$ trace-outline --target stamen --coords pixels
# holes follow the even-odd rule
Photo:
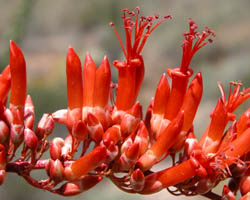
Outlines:
[[[198,27],[191,17],[189,20],[189,32],[183,34],[184,38],[182,45],[183,52],[181,65],[180,69],[182,72],[186,72],[187,71],[193,56],[196,52],[208,43],[211,43],[213,40],[210,38],[207,37],[211,36],[215,37],[215,32],[210,29],[211,28],[205,27],[205,30],[202,32],[201,33],[196,31],[196,30]],[[193,43],[195,39],[197,39],[194,45],[193,44]],[[207,40],[207,41],[204,40],[208,39]]]
[[[159,15],[157,14],[153,16],[149,16],[147,17],[141,16],[139,19],[139,14],[140,10],[139,7],[136,7],[136,11],[131,11],[127,8],[126,8],[122,10],[123,14],[122,18],[124,23],[124,29],[126,36],[126,50],[117,31],[114,27],[114,25],[111,21],[110,26],[113,27],[115,33],[119,41],[128,64],[131,60],[137,58],[141,52],[144,46],[149,35],[162,23],[167,19],[171,19],[173,17],[170,15],[166,16],[160,21],[157,24],[153,25],[153,23],[155,19],[159,19]],[[134,30],[134,38],[132,38],[132,33]],[[135,17],[135,21],[132,20],[133,17]],[[144,33],[145,29],[147,31]]]
[[[127,56],[124,46],[120,37],[115,27],[113,22],[110,22],[109,24],[113,29],[120,43],[120,45],[124,54],[125,57],[127,57]]]

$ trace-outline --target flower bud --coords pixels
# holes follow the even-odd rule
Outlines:
[[[246,194],[250,191],[250,176],[244,176],[241,181],[240,186],[240,191],[242,195],[242,196]]]
[[[6,151],[4,145],[0,144],[0,170],[5,169],[6,165]]]
[[[90,136],[97,144],[100,142],[104,133],[103,128],[101,124],[97,118],[92,113],[88,113],[87,118],[87,125],[89,130]]]
[[[119,160],[119,169],[125,171],[129,170],[135,163],[139,155],[139,144],[137,143],[132,144],[127,150],[126,148],[126,150],[121,156]]]
[[[61,124],[65,124],[66,126],[67,122],[68,109],[62,109],[60,110],[59,110],[53,113],[52,114],[53,119],[57,122]]]
[[[59,160],[61,159],[62,149],[63,145],[64,147],[64,140],[62,138],[58,137],[57,137],[53,139],[51,144],[50,147],[50,157],[54,160],[59,159]]]
[[[13,122],[13,115],[11,111],[9,110],[11,109],[6,108],[4,112],[4,117],[9,125],[10,124]]]
[[[117,145],[115,145],[112,143],[108,146],[107,151],[107,157],[105,162],[108,163],[112,161],[117,157],[119,153],[119,149]]]
[[[121,132],[123,137],[127,137],[131,132],[135,131],[138,126],[138,125],[140,121],[140,119],[135,117],[134,116],[129,114],[125,114],[125,116],[124,114],[121,120]]]
[[[24,142],[30,149],[35,150],[38,144],[38,139],[36,135],[33,131],[28,128],[25,128],[24,131]]]
[[[27,95],[25,103],[24,112],[24,122],[25,128],[28,128],[32,130],[34,125],[35,115],[34,105],[30,95]]]
[[[0,144],[4,144],[7,140],[9,136],[10,132],[9,133],[9,129],[6,123],[5,122],[1,120],[0,123]]]
[[[6,175],[6,170],[2,170],[4,169],[0,170],[0,184],[1,186],[4,182]]]
[[[85,140],[88,135],[88,129],[84,122],[79,120],[79,121],[74,124],[72,130],[72,132],[73,138],[74,136],[77,140],[81,141]]]
[[[64,168],[60,160],[57,159],[57,160],[51,162],[51,164],[49,170],[49,174],[52,179],[57,183],[63,180],[64,172]]]
[[[222,196],[222,200],[235,200],[235,196],[233,192],[225,185],[224,184]]]
[[[138,191],[142,191],[144,187],[145,182],[145,178],[143,172],[138,168],[134,171],[133,172],[131,176],[130,182],[130,186],[133,190]]]
[[[62,148],[61,155],[65,158],[67,158],[72,151],[72,145],[73,141],[72,134],[68,134],[64,141],[64,146]]]
[[[54,121],[51,115],[49,114],[44,114],[41,119],[38,123],[36,130],[36,133],[39,139],[42,139],[45,135],[47,136],[51,134],[54,128]]]
[[[70,182],[63,184],[60,188],[56,190],[56,193],[65,196],[71,196],[79,194],[93,187],[103,179],[102,177],[98,176],[83,176],[81,180],[76,181],[72,182]]]
[[[24,126],[21,124],[11,124],[10,136],[12,143],[16,145],[20,145],[23,141],[24,137]]]

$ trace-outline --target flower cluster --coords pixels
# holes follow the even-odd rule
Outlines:
[[[182,58],[180,66],[176,68],[168,68],[159,81],[154,97],[151,101],[144,120],[140,103],[136,101],[144,76],[144,63],[141,52],[150,34],[162,23],[173,17],[167,16],[160,19],[158,15],[146,17],[139,17],[139,8],[134,12],[124,8],[123,13],[123,20],[126,40],[124,45],[113,23],[110,23],[119,41],[125,57],[124,61],[116,60],[112,63],[118,70],[118,83],[112,83],[110,65],[107,57],[104,57],[98,69],[90,54],[87,53],[83,65],[72,47],[68,48],[66,63],[68,108],[44,114],[36,126],[34,126],[35,110],[31,97],[26,94],[26,66],[23,54],[19,48],[14,42],[10,41],[9,64],[0,75],[0,184],[3,184],[7,172],[17,173],[33,186],[61,195],[67,196],[79,194],[93,187],[105,177],[109,178],[121,190],[131,193],[148,194],[155,193],[165,188],[174,195],[202,195],[212,199],[220,199],[220,196],[211,191],[220,181],[230,178],[229,184],[224,186],[222,199],[235,199],[236,192],[240,190],[242,200],[250,198],[250,170],[249,166],[250,154],[250,108],[237,119],[234,113],[238,106],[250,97],[250,88],[241,90],[241,82],[231,82],[227,99],[222,85],[218,84],[221,94],[216,106],[210,115],[210,123],[200,139],[195,138],[193,122],[203,94],[202,73],[198,73],[189,81],[193,74],[190,64],[194,54],[212,40],[216,33],[207,27],[201,32],[197,31],[197,26],[193,20],[189,18],[189,31],[183,34],[184,38],[182,44]],[[57,137],[49,141],[48,136],[53,133],[55,123],[63,123],[69,132],[66,138]],[[172,166],[158,171],[151,170],[153,166],[164,160],[168,156],[172,156]],[[31,171],[37,169],[45,169],[49,178],[42,180],[37,180],[31,176]],[[43,154],[48,150],[50,154],[50,159],[42,159]],[[17,158],[16,150],[21,148],[21,156]],[[8,92],[10,91],[10,102],[7,106]],[[170,86],[168,80],[172,81]]]

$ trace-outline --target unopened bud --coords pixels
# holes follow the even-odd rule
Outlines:
[[[74,124],[72,130],[72,132],[73,138],[74,136],[77,140],[81,141],[85,140],[88,135],[88,129],[84,122],[79,120],[79,121]]]
[[[63,184],[60,188],[56,190],[56,193],[65,196],[71,196],[79,194],[93,187],[103,179],[102,177],[98,176],[85,176],[80,180],[72,182],[70,182]]]
[[[63,109],[59,110],[53,113],[52,114],[53,119],[57,122],[61,124],[65,124],[66,126],[67,122],[67,117],[68,109]]]
[[[4,144],[7,140],[9,136],[10,132],[9,133],[9,129],[6,123],[5,122],[1,120],[0,123],[0,144]]]
[[[2,169],[1,171],[0,169],[0,184],[1,186],[4,182],[6,175],[6,171]]]
[[[58,137],[57,137],[55,138],[54,138],[51,144],[50,149],[50,155],[53,160],[59,159],[59,160],[61,159],[62,149],[63,145],[64,147],[64,140],[62,138]]]
[[[123,137],[127,137],[131,132],[135,131],[138,126],[139,122],[140,122],[139,118],[135,118],[133,115],[129,114],[124,114],[126,115],[123,115],[121,122],[121,132]]]
[[[106,162],[108,163],[112,161],[117,157],[119,153],[119,149],[117,145],[111,144],[110,144],[107,149],[107,155]]]
[[[222,200],[235,200],[235,196],[233,192],[225,185],[224,185],[223,189]]]
[[[47,136],[51,134],[54,128],[54,121],[51,115],[47,114],[44,114],[39,122],[37,126],[36,133],[39,139],[42,139],[45,135]]]
[[[24,142],[28,147],[29,148],[33,150],[35,150],[38,144],[38,139],[36,135],[33,131],[28,128],[25,128],[24,133]]]
[[[10,135],[11,140],[14,145],[18,145],[22,143],[24,138],[24,126],[21,124],[11,124],[11,128]]]
[[[6,151],[4,145],[0,144],[0,170],[5,169],[6,165]]]
[[[7,120],[8,124],[11,124],[13,121],[13,115],[11,111],[9,110],[11,109],[5,109],[4,114],[5,119]]]
[[[90,136],[97,144],[100,142],[104,133],[103,128],[101,124],[97,118],[92,113],[88,113],[87,118],[87,125],[89,130]]]
[[[33,114],[35,113],[34,109],[34,105],[30,95],[27,95],[26,102],[25,100],[24,116],[24,122],[25,128],[28,128],[32,130],[33,128],[35,115]]]
[[[240,191],[242,195],[242,196],[246,194],[250,191],[250,176],[246,176],[244,177],[243,177],[240,183]]]
[[[72,135],[70,134],[65,138],[64,142],[64,146],[62,147],[62,151],[61,155],[65,158],[67,158],[67,157],[70,153],[72,150],[72,144],[73,140],[72,139]]]
[[[49,171],[49,174],[52,179],[56,182],[59,182],[63,180],[64,172],[64,168],[60,160],[56,159],[58,160],[52,161]]]
[[[139,168],[134,171],[133,172],[131,176],[130,183],[130,187],[134,190],[138,192],[143,190],[145,182],[145,177],[142,171]]]

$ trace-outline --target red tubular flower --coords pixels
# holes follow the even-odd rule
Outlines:
[[[153,113],[156,114],[160,114],[160,115],[165,113],[166,105],[167,105],[166,102],[168,102],[168,98],[169,96],[170,90],[167,78],[165,73],[164,73],[161,78],[158,84],[155,95],[154,99],[153,108]]]
[[[104,147],[99,146],[94,149],[91,152],[75,161],[71,164],[71,166],[65,168],[65,177],[70,180],[79,179],[84,175],[85,175],[105,161],[107,154],[106,148]]]
[[[72,47],[71,46],[68,48],[67,59],[66,71],[67,73],[67,83],[68,99],[68,103],[69,109],[73,110],[73,109],[82,107],[82,76],[81,63],[79,58]]]
[[[198,73],[194,78],[190,84],[183,102],[182,108],[180,109],[184,110],[184,121],[182,130],[184,131],[188,131],[191,128],[194,118],[202,97],[203,88],[202,81],[202,77],[201,73]]]
[[[95,64],[89,53],[87,53],[86,56],[84,65],[83,76],[84,80],[83,95],[83,109],[82,118],[84,121],[87,117],[89,112],[92,112],[95,116],[101,123],[104,129],[107,129],[109,125],[110,121],[110,114],[107,107],[110,92],[109,94],[111,79],[111,74],[109,62],[107,57],[105,56],[99,68],[97,69]]]
[[[73,125],[82,118],[82,99],[83,95],[82,94],[83,90],[82,83],[82,77],[81,62],[79,58],[71,46],[68,49],[66,65],[67,81],[68,104],[68,127],[71,131]]]
[[[4,70],[2,72],[0,76],[0,98],[1,98],[0,100],[4,105],[7,100],[8,93],[10,89],[11,83],[11,77],[10,66],[8,66],[10,65],[6,66]]]
[[[248,128],[250,128],[250,108],[246,111],[245,111],[239,119],[236,126],[237,126],[237,137],[238,137]]]
[[[167,70],[168,75],[172,78],[172,84],[171,91],[165,114],[165,118],[171,120],[176,116],[178,112],[182,105],[184,99],[189,78],[192,74],[193,73],[189,66],[193,57],[195,53],[209,42],[213,42],[210,38],[207,42],[206,40],[210,35],[215,36],[215,33],[207,27],[206,26],[206,30],[201,33],[197,32],[196,33],[197,26],[194,21],[190,18],[189,21],[189,31],[188,33],[184,33],[184,38],[182,46],[183,53],[180,68],[170,69]]]
[[[85,59],[83,71],[83,82],[84,80],[83,89],[83,106],[88,106],[92,107],[93,105],[94,99],[95,81],[95,76],[97,68],[92,58],[89,53],[87,53]]]
[[[182,149],[185,140],[188,132],[192,126],[194,118],[202,97],[203,86],[202,85],[202,78],[201,73],[198,73],[191,82],[184,98],[183,104],[181,109],[184,110],[184,120],[183,124],[182,131],[177,137],[178,137],[176,144],[171,147],[171,152],[174,153]]]
[[[188,179],[195,175],[195,171],[193,165],[192,165],[190,160],[188,160],[180,164],[164,170],[154,173],[151,174],[145,177],[145,185],[143,189],[140,193],[143,194],[150,194],[158,192],[164,188],[166,188],[170,186],[175,185]]]
[[[126,9],[123,10],[123,18],[124,26],[126,37],[126,51],[118,33],[114,27],[114,23],[109,23],[113,28],[122,48],[126,61],[122,62],[117,60],[113,62],[114,66],[118,69],[119,76],[118,81],[118,87],[116,101],[115,105],[118,110],[127,110],[131,108],[136,100],[142,82],[144,77],[144,65],[142,56],[140,54],[150,34],[162,23],[168,18],[171,18],[171,16],[166,16],[154,26],[153,25],[154,20],[160,18],[157,16],[141,17],[139,20],[139,9],[137,6],[136,10],[136,14],[133,12]],[[131,18],[135,15],[136,18],[133,22]],[[129,16],[128,18],[127,13]]]
[[[11,87],[10,104],[10,108],[13,114],[13,122],[14,124],[18,124],[22,123],[23,119],[24,112],[24,108],[26,96],[26,65],[24,57],[21,50],[20,49],[13,41],[10,41],[10,61],[11,81]]]
[[[153,145],[145,154],[140,157],[137,163],[137,164],[143,171],[150,169],[160,158],[163,154],[168,152],[169,148],[177,141],[175,139],[180,132],[182,128],[184,119],[184,113],[182,110],[173,121],[166,128],[161,130],[162,133],[161,133],[159,137]]]
[[[96,71],[95,85],[94,94],[94,106],[98,106],[102,108],[104,108],[107,106],[110,92],[111,74],[109,62],[107,56],[105,56],[100,66]]]

